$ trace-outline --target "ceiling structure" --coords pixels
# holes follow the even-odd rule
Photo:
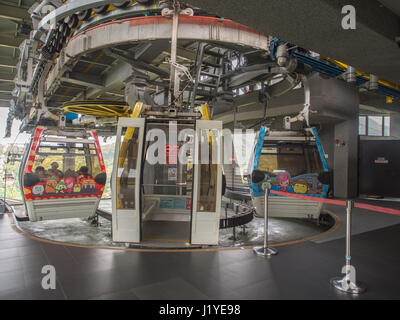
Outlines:
[[[400,16],[400,2],[396,0],[378,0],[380,3],[389,9],[397,15]]]
[[[28,10],[35,1],[33,0],[9,0],[7,1],[0,1],[0,107],[9,107],[9,102],[11,98],[11,93],[14,88],[13,80],[16,74],[16,66],[18,59],[19,51],[18,49],[21,42],[28,37],[32,24],[32,22]]]
[[[255,0],[251,1],[239,0],[222,1],[206,0],[191,0],[190,3],[263,32],[307,49],[343,62],[387,80],[400,84],[400,47],[394,40],[400,36],[400,21],[399,12],[400,2],[396,0],[384,0],[380,2],[376,0],[311,0],[303,1],[291,0],[287,1],[265,0]],[[341,12],[344,5],[354,5],[356,9],[357,23],[356,30],[343,30],[341,24],[343,16]]]
[[[256,29],[267,35],[272,35],[300,46],[338,60],[370,73],[376,74],[383,79],[400,84],[400,48],[395,40],[400,34],[400,2],[396,0],[314,0],[300,1],[290,0],[286,1],[264,0],[245,1],[241,0],[218,1],[210,0],[189,0],[190,4],[197,6],[223,17],[228,18]],[[11,92],[14,88],[13,80],[15,76],[19,44],[27,35],[31,21],[28,11],[35,1],[31,0],[12,0],[0,1],[0,107],[8,107],[11,96]],[[90,78],[84,83],[79,83],[68,77],[61,79],[60,86],[52,99],[64,101],[73,97],[84,86],[90,83],[95,87],[97,82]],[[91,56],[86,62],[83,58],[76,67],[84,72],[90,67],[90,73],[104,73],[117,63],[115,58],[105,55],[97,59]],[[342,30],[341,25],[341,8],[347,4],[353,4],[357,9],[357,30]],[[111,90],[106,93],[112,99],[123,99],[118,90]],[[379,108],[383,108],[387,105],[384,97],[379,99]],[[396,110],[400,105],[396,102],[391,104],[387,109]],[[193,55],[194,48],[187,47],[187,54]],[[365,98],[363,101],[378,101]]]

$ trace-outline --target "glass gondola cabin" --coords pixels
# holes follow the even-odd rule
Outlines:
[[[24,168],[22,180],[24,197],[27,213],[30,221],[48,220],[70,218],[86,218],[94,215],[102,195],[106,181],[106,171],[96,131],[87,131],[63,132],[59,130],[49,130],[44,127],[37,127],[35,131],[25,158]]]
[[[324,152],[315,128],[310,128],[303,131],[272,131],[265,127],[262,127],[259,133],[257,143],[255,147],[251,169],[272,173],[271,186],[271,190],[318,198],[326,198],[330,186],[320,181],[321,177],[328,172],[328,168]],[[298,218],[307,218],[318,219],[322,208],[322,203],[272,194],[270,193],[268,209],[269,215],[273,217]],[[253,205],[256,209],[257,216],[264,217],[264,191],[261,184],[251,183],[251,192]]]

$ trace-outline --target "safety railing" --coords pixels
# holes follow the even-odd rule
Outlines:
[[[371,211],[400,216],[400,210],[378,206],[357,202],[350,200],[345,201],[341,200],[327,199],[319,198],[296,194],[272,190],[267,187],[265,192],[264,233],[264,246],[254,248],[255,254],[268,257],[277,254],[277,249],[268,247],[268,199],[270,194],[305,200],[346,207],[346,246],[345,265],[342,269],[342,273],[345,277],[338,277],[331,279],[330,283],[337,289],[344,292],[354,294],[360,294],[366,290],[366,285],[361,282],[356,280],[355,269],[351,262],[351,236],[352,214],[353,208],[365,209]]]

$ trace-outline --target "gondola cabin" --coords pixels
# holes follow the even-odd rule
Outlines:
[[[328,172],[328,168],[324,152],[315,128],[310,128],[303,131],[272,131],[265,127],[260,130],[254,153],[252,164],[252,170],[258,170],[271,173],[272,178],[271,183],[271,190],[272,190],[319,198],[326,198],[329,188],[329,184],[324,184],[319,180]],[[269,216],[274,217],[297,218],[307,218],[318,219],[322,208],[322,203],[272,194],[269,196]],[[261,184],[251,183],[251,190],[253,205],[256,209],[257,216],[264,216],[264,192]]]
[[[113,204],[113,241],[131,243],[165,243],[218,245],[221,206],[222,164],[215,162],[222,153],[221,134],[222,122],[199,120],[201,113],[187,113],[172,120],[161,112],[148,113],[145,118],[119,118],[112,182]]]
[[[70,218],[86,218],[94,215],[102,195],[106,181],[106,171],[96,131],[67,131],[47,129],[43,127],[37,127],[35,131],[26,154],[22,181],[24,197],[28,216],[30,221],[48,220]]]

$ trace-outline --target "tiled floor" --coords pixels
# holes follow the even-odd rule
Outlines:
[[[224,299],[228,300],[243,299],[400,299],[400,252],[398,245],[400,238],[400,224],[362,233],[352,237],[352,249],[353,263],[357,270],[357,277],[368,285],[368,292],[355,298],[341,293],[330,287],[329,278],[339,276],[344,260],[345,239],[341,238],[321,243],[308,242],[290,246],[279,247],[279,254],[269,260],[255,256],[251,250],[204,252],[153,253],[81,248],[55,245],[32,240],[14,231],[10,225],[10,218],[4,214],[0,218],[0,299],[179,299]],[[43,290],[41,286],[42,276],[41,271],[43,266],[49,264],[55,266],[57,282],[56,290]]]

